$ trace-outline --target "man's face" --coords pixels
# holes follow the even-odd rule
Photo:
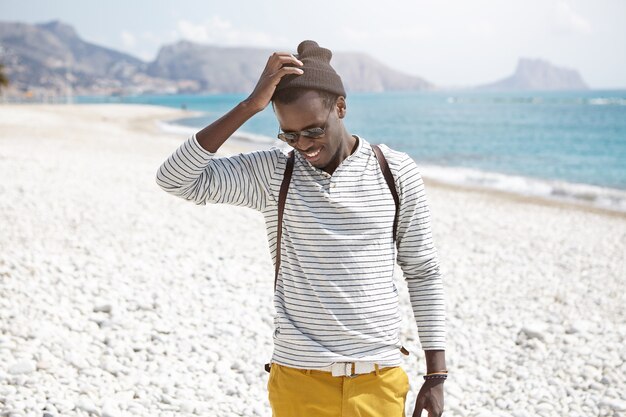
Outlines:
[[[322,100],[316,91],[310,90],[293,102],[286,105],[275,101],[274,108],[282,132],[294,132],[315,127],[326,127],[324,136],[314,139],[301,135],[293,146],[306,159],[314,166],[321,169],[331,166],[337,167],[341,161],[337,161],[342,143],[342,137],[336,103],[331,109],[325,108]]]

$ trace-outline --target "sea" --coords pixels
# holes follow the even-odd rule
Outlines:
[[[405,152],[415,160],[423,177],[445,183],[476,188],[484,188],[569,202],[626,213],[626,90],[596,90],[557,92],[482,92],[465,90],[461,91],[348,93],[345,124],[349,133],[358,135],[373,143],[383,143],[394,149]],[[162,123],[162,128],[186,136],[204,127],[220,117],[245,98],[248,94],[217,94],[213,95],[153,95],[98,97],[78,97],[75,101],[85,103],[119,102],[159,105],[196,111],[197,116]],[[236,133],[239,141],[246,141],[250,149],[268,149],[273,146],[286,147],[276,138],[279,126],[271,105],[245,123]]]

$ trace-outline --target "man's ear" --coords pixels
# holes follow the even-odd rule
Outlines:
[[[339,96],[337,100],[336,104],[338,108],[338,115],[340,119],[344,118],[346,114],[347,110],[346,102],[344,97],[343,96]]]

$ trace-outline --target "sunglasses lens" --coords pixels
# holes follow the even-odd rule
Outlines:
[[[302,132],[303,135],[307,137],[314,138],[318,138],[324,135],[324,129],[320,128],[312,128],[314,129],[309,129]]]
[[[280,133],[279,135],[278,133],[278,138],[284,141],[288,142],[292,142],[296,140],[298,136],[297,134],[289,133]]]
[[[307,129],[298,133],[288,133],[282,132],[278,134],[278,138],[286,142],[291,145],[295,144],[300,134],[303,136],[314,139],[322,137],[325,133],[324,129],[319,127]]]

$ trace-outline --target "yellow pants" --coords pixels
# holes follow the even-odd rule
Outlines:
[[[352,377],[342,376],[333,377],[330,372],[294,368],[272,363],[267,385],[268,395],[273,417],[405,417],[405,402],[409,388],[409,377],[401,367],[388,367],[365,374],[356,375]]]

